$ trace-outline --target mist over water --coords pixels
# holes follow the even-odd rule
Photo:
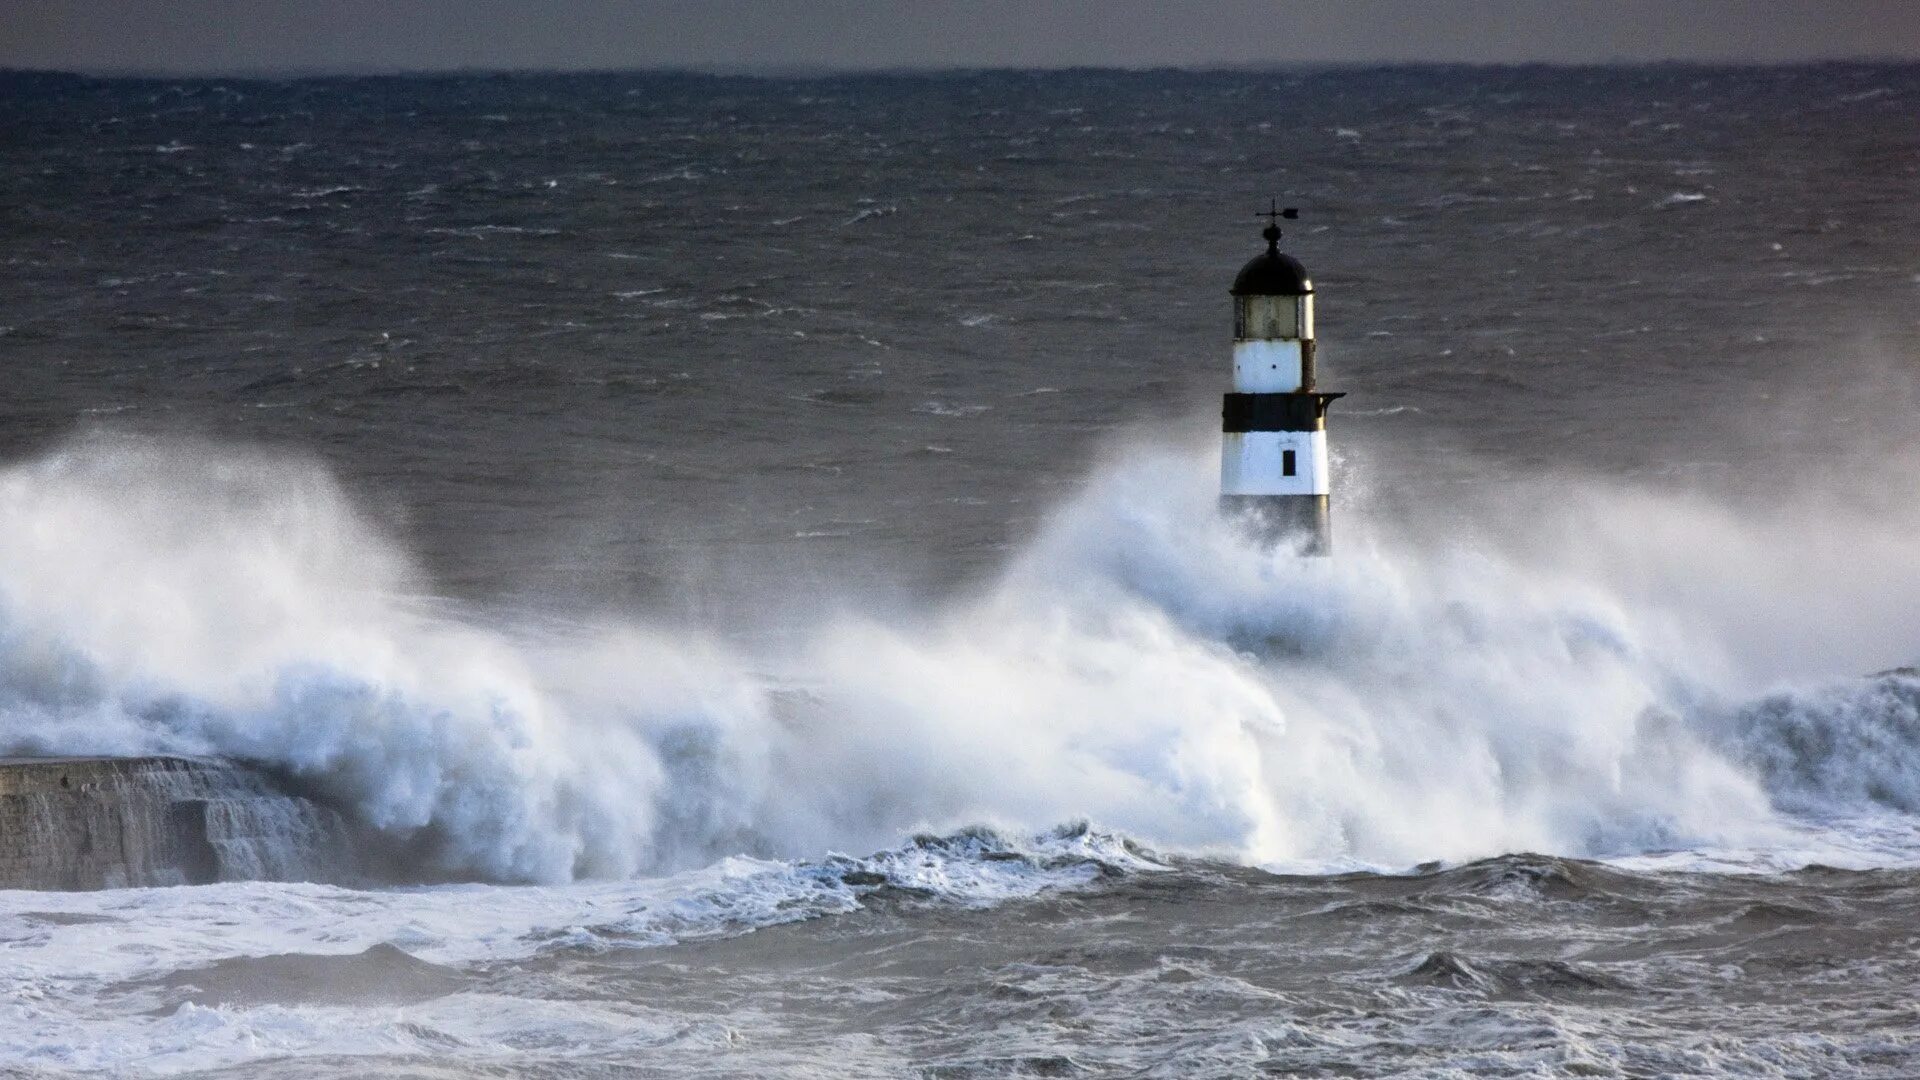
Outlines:
[[[987,584],[927,611],[860,610],[857,595],[818,598],[804,631],[765,651],[698,629],[632,616],[565,625],[434,599],[428,579],[317,464],[238,447],[99,436],[0,476],[0,580],[9,753],[172,753],[237,757],[292,772],[360,822],[420,856],[426,876],[546,882],[682,870],[737,852],[784,858],[878,849],[909,833],[983,824],[1028,834],[1084,817],[1160,849],[1291,869],[1396,868],[1524,850],[1595,858],[1663,851],[1811,851],[1787,834],[1824,814],[1909,811],[1920,803],[1920,683],[1909,675],[1861,676],[1919,654],[1907,517],[1751,521],[1704,498],[1566,477],[1523,481],[1449,530],[1342,508],[1339,558],[1319,561],[1261,549],[1214,515],[1210,457],[1165,447],[1124,449]],[[1903,861],[1919,848],[1871,853],[1839,848],[1821,859]]]

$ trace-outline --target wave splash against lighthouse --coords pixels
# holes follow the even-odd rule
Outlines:
[[[1809,558],[1819,539],[1681,499],[1589,489],[1549,523],[1582,543],[1535,545],[1520,525],[1469,544],[1397,541],[1392,527],[1356,513],[1344,558],[1327,563],[1278,558],[1207,522],[1212,486],[1196,456],[1132,454],[1057,515],[992,584],[916,619],[842,602],[789,647],[743,647],[692,626],[605,620],[547,629],[408,597],[418,572],[320,470],[233,453],[152,445],[83,447],[0,475],[0,595],[7,597],[0,655],[15,752],[218,755],[265,763],[406,851],[425,875],[549,881],[691,867],[741,853],[786,857],[887,848],[908,832],[985,823],[1034,830],[1085,817],[1161,848],[1281,866],[1394,866],[1523,850],[1606,856],[1675,849],[1766,850],[1842,863],[1883,859],[1857,831],[1821,831],[1834,814],[1906,814],[1920,799],[1903,776],[1920,772],[1920,742],[1901,718],[1913,699],[1911,676],[1855,677],[1912,658],[1906,521],[1852,521],[1856,558],[1818,581],[1770,581],[1769,596],[1796,612],[1789,633],[1752,618],[1748,586],[1777,558]],[[132,580],[166,603],[124,604]]]

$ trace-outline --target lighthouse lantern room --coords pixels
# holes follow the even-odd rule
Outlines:
[[[1297,210],[1276,208],[1262,215],[1271,219],[1263,232],[1268,248],[1242,268],[1231,289],[1234,305],[1233,384],[1223,403],[1222,511],[1249,520],[1264,538],[1296,544],[1303,554],[1324,555],[1330,553],[1330,477],[1325,428],[1327,405],[1344,394],[1319,392],[1316,386],[1313,287],[1301,262],[1279,251],[1280,219],[1297,219]]]

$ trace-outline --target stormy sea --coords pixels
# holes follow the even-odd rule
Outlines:
[[[1920,1073],[1920,497],[1920,65],[1802,67],[1406,68],[1220,73],[1074,71],[786,78],[657,74],[178,81],[0,74],[0,757],[163,756],[244,763],[293,785],[360,836],[353,866],[273,856],[305,827],[267,825],[255,881],[89,891],[0,890],[0,1076],[605,1077],[1913,1076]],[[1334,481],[1332,558],[1264,547],[1214,514],[1234,272],[1255,254],[1270,197],[1302,209],[1282,243],[1313,275]]]

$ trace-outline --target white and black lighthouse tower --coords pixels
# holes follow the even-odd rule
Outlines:
[[[1261,215],[1271,220],[1263,233],[1268,249],[1245,265],[1233,283],[1234,326],[1232,389],[1224,398],[1221,507],[1230,516],[1247,518],[1264,538],[1297,545],[1302,554],[1325,555],[1331,551],[1330,476],[1325,420],[1329,404],[1344,394],[1320,392],[1316,385],[1313,286],[1301,262],[1279,251],[1279,218],[1296,219],[1296,209],[1275,209]]]

